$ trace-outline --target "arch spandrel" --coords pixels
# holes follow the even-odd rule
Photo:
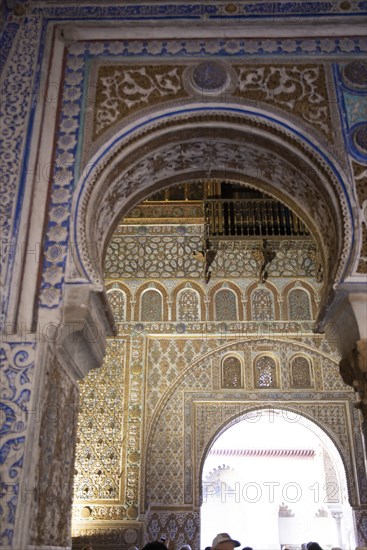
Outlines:
[[[104,252],[112,232],[119,219],[135,205],[155,191],[182,181],[206,180],[212,177],[221,177],[258,188],[287,204],[306,224],[318,242],[324,273],[324,287],[323,306],[327,301],[327,293],[341,278],[348,267],[352,249],[353,231],[349,200],[340,173],[324,152],[288,125],[263,113],[255,113],[223,105],[216,107],[201,109],[197,107],[173,113],[157,113],[155,117],[127,129],[113,139],[92,159],[78,185],[73,212],[75,243],[75,260],[80,274],[96,285],[103,284],[102,266]]]

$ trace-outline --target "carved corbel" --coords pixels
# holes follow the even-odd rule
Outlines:
[[[354,406],[361,411],[362,419],[362,431],[364,435],[366,449],[367,451],[367,340],[359,340],[356,344],[356,346],[350,354],[340,362],[340,373],[343,380],[347,385],[352,386],[359,396],[359,400]]]
[[[57,347],[57,353],[60,360],[68,371],[77,379],[83,378],[91,369],[101,367],[104,358],[106,345],[106,337],[116,335],[113,314],[105,292],[92,289],[89,285],[72,285],[66,285],[63,312],[63,321],[60,329]]]

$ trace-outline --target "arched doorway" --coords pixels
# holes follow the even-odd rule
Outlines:
[[[291,208],[309,228],[319,246],[324,275],[324,284],[320,306],[320,316],[331,297],[332,285],[340,278],[352,256],[353,231],[350,202],[344,182],[343,170],[332,161],[322,147],[281,120],[263,111],[241,108],[237,105],[229,106],[211,104],[204,107],[197,106],[159,112],[153,117],[147,117],[125,128],[96,153],[84,170],[77,187],[73,203],[72,232],[75,238],[75,246],[69,266],[86,280],[100,288],[103,283],[102,266],[105,250],[112,232],[120,218],[151,193],[182,182],[204,181],[210,178],[223,178],[241,184],[251,185],[273,196]]]
[[[352,515],[348,500],[348,489],[343,462],[335,445],[328,435],[316,424],[300,414],[279,408],[256,409],[239,418],[230,427],[223,429],[212,445],[206,457],[202,472],[201,539],[203,546],[208,545],[217,532],[228,532],[244,546],[249,546],[255,549],[301,548],[301,544],[316,539],[324,549],[335,547],[353,549],[355,545]]]
[[[101,265],[102,253],[120,214],[124,214],[152,193],[183,182],[204,182],[210,179],[222,179],[223,171],[230,182],[240,186],[247,185],[277,198],[290,206],[310,227],[320,249],[325,280],[317,304],[323,306],[327,301],[330,280],[337,276],[335,262],[330,262],[335,236],[325,224],[326,219],[335,226],[336,233],[343,208],[334,194],[341,180],[329,166],[324,173],[311,159],[295,152],[296,144],[289,149],[282,136],[275,144],[263,126],[258,134],[244,113],[241,125],[225,113],[220,123],[200,111],[200,126],[195,125],[198,112],[195,108],[192,117],[180,113],[159,115],[154,122],[144,120],[136,130],[129,128],[125,133],[115,137],[93,160],[80,182],[73,212],[75,244],[73,269],[93,288],[102,290],[104,283]],[[144,323],[172,323],[168,330],[174,333],[168,352],[169,361],[159,359],[146,366],[148,372],[143,374],[140,350],[144,345],[134,351],[136,359],[131,362],[130,386],[139,388],[137,395],[143,396],[143,377],[148,381],[150,396],[134,403],[132,421],[128,420],[127,431],[136,420],[142,424],[131,439],[133,447],[125,450],[128,463],[124,491],[130,495],[123,505],[105,508],[119,519],[137,521],[141,514],[145,520],[145,540],[163,535],[183,543],[188,536],[196,549],[199,545],[197,470],[198,459],[192,464],[188,444],[178,439],[176,434],[166,432],[169,425],[179,432],[183,422],[181,406],[183,402],[182,392],[198,385],[194,373],[184,389],[179,388],[174,399],[175,385],[185,378],[192,367],[178,346],[188,347],[203,358],[207,350],[196,344],[182,344],[186,328],[180,316],[182,288],[174,284],[165,289],[159,271],[154,279],[134,286],[129,319],[137,340],[149,332]],[[213,279],[206,293],[202,287],[184,286],[186,295],[195,303],[202,301],[200,321],[222,321],[221,325],[213,326],[213,337],[227,325],[226,321],[260,320],[261,314],[250,308],[244,315],[242,301],[250,303],[257,290],[258,280],[241,292],[238,286],[221,281],[218,287]],[[269,282],[265,299],[272,310],[265,319],[282,318],[288,318],[281,305],[283,298]],[[160,356],[153,344],[162,350],[165,344],[153,329],[147,349],[149,357]],[[115,296],[116,311],[121,310],[122,298],[126,281],[121,281],[115,286],[108,286],[108,291]],[[333,198],[326,202],[312,183],[312,177],[324,179],[326,196],[329,192]],[[261,341],[258,347],[265,346],[256,357],[260,362],[269,362],[269,355],[263,352],[274,347],[274,342]],[[303,192],[293,194],[293,178],[305,178]],[[203,377],[199,387],[204,391],[213,376],[202,365]],[[237,304],[229,318],[220,305],[225,301]],[[176,361],[184,371],[175,380],[169,363]],[[98,519],[106,512],[92,505],[86,513]],[[307,298],[307,290],[287,288],[284,297],[298,292]],[[149,302],[149,309],[159,308],[159,315],[141,314]],[[319,205],[314,202],[316,194],[321,201],[326,218],[320,217]],[[237,396],[236,406],[244,407],[243,396]],[[248,378],[246,389],[253,390],[252,377]],[[198,332],[204,333],[208,328],[200,324]],[[315,194],[312,198],[306,188],[311,187]],[[303,350],[299,350],[298,360],[303,360]],[[279,373],[276,385],[283,384]],[[270,333],[270,323],[262,328]],[[206,398],[216,400],[208,392]],[[204,420],[197,431],[204,429]],[[168,123],[160,126],[161,118]],[[239,349],[239,356],[243,358],[243,350]],[[309,379],[308,388],[314,387]],[[256,147],[249,144],[257,140]],[[348,235],[344,242],[348,248]],[[244,348],[247,342],[239,342]]]
[[[68,292],[73,288],[73,282],[95,292],[104,292],[103,259],[113,230],[120,218],[153,193],[181,183],[205,182],[209,179],[222,180],[224,173],[228,182],[241,186],[246,185],[279,200],[293,211],[308,227],[320,250],[320,262],[324,276],[315,309],[321,317],[332,292],[332,283],[340,277],[350,257],[351,224],[348,198],[344,191],[342,171],[336,168],[327,155],[307,139],[303,139],[290,127],[259,111],[212,105],[215,115],[207,108],[188,108],[161,112],[124,129],[102,148],[87,166],[76,189],[72,217],[75,246],[68,265]],[[156,351],[140,343],[131,362],[128,387],[137,387],[132,417],[127,417],[126,429],[133,433],[131,449],[125,449],[126,466],[123,490],[127,496],[125,502],[114,507],[89,506],[85,513],[92,519],[114,514],[117,520],[135,522],[136,536],[147,540],[165,535],[183,543],[187,535],[194,548],[199,547],[198,491],[197,460],[192,464],[186,443],[172,434],[166,433],[169,423],[179,432],[179,424],[183,422],[182,411],[170,411],[183,404],[182,387],[177,390],[177,401],[171,399],[175,389],[169,388],[185,378],[191,367],[186,358],[179,363],[186,373],[179,373],[173,384],[168,363],[149,365],[150,375],[144,372],[141,350],[146,348],[153,358]],[[171,340],[170,361],[181,354],[177,342],[186,330],[179,322],[179,288],[161,288],[162,278],[158,272],[156,280],[148,280],[136,292],[131,304],[131,328],[137,340],[144,339],[146,332],[144,323],[173,323],[167,331],[176,334]],[[223,321],[222,298],[238,304],[228,320],[233,323],[243,320],[243,298],[255,296],[258,280],[242,291],[221,280],[219,288],[212,279],[208,296],[203,298],[209,322]],[[265,319],[288,318],[282,304],[283,298],[269,282],[266,291],[256,294],[259,304],[264,299],[273,311]],[[280,361],[262,350],[255,358],[262,363],[272,362],[278,372],[275,387],[281,386]],[[246,319],[259,322],[262,314],[250,308],[246,313]],[[141,315],[148,303],[153,310],[159,303],[159,315]],[[198,345],[188,343],[201,358],[208,352]],[[144,380],[151,384],[147,391],[155,392],[151,400],[145,396]],[[186,296],[197,302],[201,293],[186,292]],[[153,330],[148,339],[160,345],[160,339]],[[220,340],[223,322],[212,329]],[[212,379],[211,373],[205,373],[203,387]],[[254,389],[252,375],[247,382],[249,391]],[[297,289],[308,301],[307,289]],[[238,396],[238,406],[249,406]],[[115,308],[121,309],[121,292]],[[274,345],[262,342],[268,352]],[[199,330],[203,335],[208,328],[200,325]],[[142,516],[146,524],[136,524]],[[156,325],[161,335],[164,327]],[[273,331],[268,323],[264,330]],[[295,294],[288,286],[286,293]],[[189,384],[197,385],[192,377]],[[309,379],[308,388],[314,387]],[[123,523],[118,529],[126,530]],[[183,462],[177,458],[177,451]]]
[[[27,309],[23,302],[24,297],[26,305],[30,305],[27,312],[27,320],[35,313],[35,321],[38,313],[40,322],[59,327],[60,322],[64,324],[57,336],[57,341],[42,340],[37,350],[37,372],[35,391],[31,393],[33,399],[32,403],[38,403],[40,398],[49,399],[56,395],[63,411],[65,402],[69,404],[70,398],[77,409],[78,393],[76,386],[72,388],[73,392],[72,396],[68,396],[65,388],[74,383],[76,378],[82,377],[94,366],[100,366],[105,346],[104,335],[96,339],[90,338],[83,338],[83,331],[85,327],[92,323],[103,325],[101,332],[108,329],[104,307],[105,303],[103,299],[103,282],[93,274],[89,277],[93,269],[86,265],[90,260],[92,267],[100,267],[103,263],[101,258],[104,244],[108,239],[106,235],[112,228],[119,209],[128,208],[127,204],[130,196],[132,204],[136,198],[133,192],[148,194],[153,187],[168,184],[164,177],[180,177],[180,170],[185,171],[183,164],[177,170],[177,166],[167,173],[162,174],[161,158],[157,155],[152,159],[146,159],[144,148],[149,142],[148,134],[143,135],[147,127],[146,123],[159,124],[159,119],[163,120],[166,115],[158,114],[157,118],[151,109],[146,120],[143,113],[139,112],[136,119],[132,117],[128,121],[141,119],[127,128],[125,121],[121,124],[127,129],[127,134],[133,135],[136,129],[142,128],[143,132],[135,141],[136,149],[133,144],[129,143],[125,152],[135,154],[135,158],[149,161],[154,160],[156,175],[163,179],[159,182],[155,180],[139,182],[140,172],[135,172],[136,180],[127,178],[116,188],[112,186],[107,194],[103,192],[99,195],[99,183],[103,182],[104,176],[100,173],[101,181],[90,182],[91,186],[87,191],[90,199],[94,192],[92,208],[85,208],[86,202],[81,199],[79,204],[81,208],[75,216],[76,206],[70,223],[70,208],[72,199],[78,204],[80,197],[80,188],[76,189],[74,183],[75,152],[80,151],[83,139],[83,132],[79,126],[81,120],[79,113],[83,112],[85,105],[80,102],[79,87],[78,91],[72,86],[83,81],[82,86],[88,86],[87,79],[82,78],[85,69],[66,53],[69,47],[71,35],[67,33],[57,25],[56,54],[51,50],[50,57],[45,59],[46,65],[54,67],[50,81],[56,76],[55,82],[64,82],[67,92],[57,105],[61,116],[56,120],[54,107],[45,109],[43,104],[37,112],[37,122],[35,132],[31,131],[33,120],[33,113],[30,119],[30,126],[27,132],[27,144],[32,146],[30,169],[37,166],[40,157],[40,165],[50,160],[55,169],[55,179],[46,177],[50,186],[48,190],[43,180],[39,181],[31,175],[27,180],[30,184],[27,194],[26,208],[32,209],[32,215],[22,219],[23,235],[27,232],[30,225],[33,230],[31,234],[38,237],[33,242],[39,242],[44,238],[44,250],[47,261],[41,266],[35,266],[33,259],[26,263],[25,270],[20,262],[18,271],[24,283],[21,291],[22,299],[19,305],[20,310],[23,314]],[[71,422],[66,426],[65,415],[61,415],[63,422],[58,423],[53,431],[57,436],[57,443],[52,439],[47,437],[42,425],[41,430],[37,425],[37,421],[30,423],[30,436],[27,443],[28,448],[25,462],[24,479],[30,470],[35,470],[30,479],[43,479],[47,483],[52,479],[50,471],[57,472],[56,480],[61,478],[70,481],[72,477],[72,460],[70,456],[73,450],[73,445],[66,446],[69,452],[64,454],[65,440],[73,442],[75,434]],[[327,278],[327,288],[331,288],[332,283],[340,279],[337,273],[337,264],[340,273],[347,272],[347,268],[351,265],[349,252],[353,250],[351,230],[349,201],[343,198],[340,203],[336,195],[344,194],[343,175],[340,180],[342,191],[337,187],[337,194],[330,193],[330,209],[326,218],[336,220],[335,225],[341,230],[337,232],[335,241],[331,238],[329,252],[323,251],[324,259],[330,274]],[[63,497],[60,501],[61,513],[54,507],[40,507],[31,513],[31,498],[25,507],[18,506],[17,513],[17,524],[22,527],[23,520],[26,519],[26,530],[32,514],[35,519],[33,523],[39,529],[28,540],[27,533],[21,537],[21,547],[25,546],[27,542],[36,545],[52,545],[57,544],[64,546],[68,544],[68,538],[67,527],[61,534],[61,528],[56,528],[56,523],[51,521],[49,517],[56,521],[58,515],[64,517],[63,526],[68,524],[69,500]],[[209,135],[214,127],[220,126],[216,117],[221,108],[211,104],[200,105],[200,97],[195,99],[197,111],[209,109],[214,115],[209,124],[210,130],[205,137],[214,137]],[[205,157],[205,163],[194,162],[191,167],[200,172],[203,164],[206,172],[208,167],[219,172],[223,169],[223,164],[212,162],[212,156],[216,154],[215,146],[209,155]],[[282,155],[289,158],[289,164],[292,165],[292,140],[283,140],[277,136],[273,141],[275,156],[284,145],[284,141],[288,141],[288,155]],[[316,206],[317,198],[315,193],[313,206],[309,197],[305,202],[310,206],[306,209],[311,223],[313,219],[312,211],[317,209],[321,204],[325,205],[328,201],[320,201]],[[13,355],[18,359],[28,357],[28,351],[24,352],[17,341],[12,346],[17,350]],[[266,118],[266,113],[251,108],[247,110],[256,118],[262,118],[271,123],[271,117]],[[80,233],[75,229],[78,224],[82,224],[85,216],[85,225],[88,229],[84,236],[84,243],[79,239]],[[241,161],[249,159],[253,150],[248,149],[250,154],[239,157],[240,163],[234,163],[230,168],[235,173],[241,171],[236,169],[242,165]],[[252,183],[256,183],[256,178],[262,179],[263,174],[257,174],[253,163],[251,170],[246,175],[246,179],[252,176]],[[116,164],[117,172],[121,171],[121,175],[126,175],[124,169],[131,165],[130,160],[125,157],[125,167],[120,162]],[[203,158],[202,151],[210,152],[210,147],[200,149],[198,157],[190,154],[196,149],[192,147],[188,155],[189,160]],[[164,151],[166,161],[171,157],[182,158],[178,155],[174,155],[177,149],[172,148]],[[109,158],[103,156],[99,159],[103,165],[106,160],[107,171],[111,168],[113,156]],[[32,203],[33,190],[35,191],[34,196],[38,198],[38,192],[42,190],[39,208],[33,209],[32,204],[39,203],[38,199]],[[193,129],[192,134],[196,133],[198,127],[197,120],[187,118]],[[291,169],[277,174],[284,177],[288,183],[292,179],[284,176],[292,176]],[[296,155],[303,158],[307,157],[307,151],[301,147]],[[321,148],[319,158],[322,166],[322,159],[328,158],[328,154]],[[75,53],[82,46],[77,39],[72,45]],[[321,224],[319,235],[323,234],[323,228],[328,228],[328,223],[326,219]],[[299,207],[301,212],[304,202],[297,197],[294,201]],[[311,198],[314,190],[317,192],[317,185],[306,190]],[[179,141],[185,145],[183,134],[177,134]],[[130,190],[125,193],[125,183],[130,180]],[[41,50],[35,54],[34,59],[41,60]],[[65,64],[60,61],[64,54],[69,59]],[[16,489],[11,496],[11,507],[15,499]],[[112,151],[113,147],[109,141],[107,148],[111,147],[110,152],[118,154],[116,150]],[[288,188],[287,196],[290,201],[294,200]],[[339,246],[346,234],[345,247]],[[180,112],[186,117],[187,105]],[[300,168],[299,174],[307,173],[307,169]],[[29,381],[25,375],[21,380],[22,384]],[[19,44],[23,41],[24,35],[20,33]],[[261,128],[260,133],[267,134],[267,129]],[[16,431],[24,425],[16,423]],[[37,149],[42,150],[42,156],[38,157]],[[28,20],[26,29],[34,23]],[[249,144],[253,134],[247,134]],[[9,376],[9,384],[11,388],[13,378]],[[47,533],[43,532],[43,525],[47,525]],[[14,309],[18,307],[18,299],[14,303]],[[344,220],[345,235],[341,229]],[[16,463],[21,464],[22,458],[18,458]],[[239,106],[235,106],[233,112],[237,112]],[[65,379],[57,378],[64,373]],[[65,266],[68,260],[69,265],[66,272]],[[164,162],[165,168],[169,167],[168,162]],[[27,169],[25,162],[23,176]],[[190,167],[184,176],[188,177]],[[33,38],[36,49],[37,40]],[[300,182],[306,183],[307,177]],[[289,129],[293,125],[284,125]],[[331,170],[334,174],[340,170]],[[104,196],[106,200],[98,202]],[[272,169],[275,162],[270,162]],[[225,164],[225,171],[230,165]],[[37,284],[42,278],[42,285]],[[306,168],[308,160],[302,167]],[[354,193],[352,186],[350,196]],[[316,228],[317,220],[312,226]],[[71,87],[74,93],[69,94]],[[240,181],[243,176],[237,176]],[[321,183],[315,177],[315,182]],[[67,336],[72,332],[72,338]],[[145,167],[140,164],[139,169]],[[22,178],[22,185],[26,182]],[[10,355],[14,353],[12,347]],[[281,164],[275,163],[278,168]],[[37,295],[40,288],[40,297]],[[188,150],[184,147],[186,155]],[[325,235],[330,236],[326,230]],[[342,247],[345,254],[343,258]],[[35,347],[31,345],[32,352]],[[58,63],[53,63],[54,58]],[[273,134],[271,129],[268,134]],[[37,139],[42,135],[42,140]],[[242,127],[242,121],[238,126]],[[45,215],[45,223],[42,222]],[[336,249],[332,246],[336,243]],[[37,304],[33,308],[33,302]],[[21,355],[17,352],[21,349]],[[314,176],[310,175],[311,181]],[[176,133],[174,128],[172,134]],[[327,188],[327,183],[323,180]],[[26,49],[28,45],[26,40]]]

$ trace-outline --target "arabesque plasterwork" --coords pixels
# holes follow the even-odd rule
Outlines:
[[[135,151],[131,157],[126,157],[125,163],[117,164],[117,171],[121,168],[121,176],[130,178],[120,197],[117,192],[118,186],[105,196],[105,202],[101,202],[102,213],[99,219],[99,226],[83,233],[83,228],[75,232],[74,219],[70,217],[73,201],[80,198],[81,209],[77,215],[81,217],[88,215],[93,218],[99,207],[98,202],[106,189],[96,198],[95,208],[88,209],[90,194],[95,182],[90,181],[91,186],[84,195],[75,190],[83,168],[87,165],[94,150],[87,145],[83,145],[84,138],[82,129],[88,127],[84,111],[86,105],[84,100],[88,83],[87,74],[95,58],[102,57],[101,64],[121,64],[121,58],[129,57],[132,64],[138,62],[145,66],[152,60],[159,65],[180,57],[193,66],[192,57],[196,58],[198,63],[213,56],[222,56],[227,64],[230,57],[237,58],[242,56],[247,66],[256,58],[256,75],[264,57],[275,59],[264,64],[268,67],[288,67],[295,65],[298,72],[303,64],[325,69],[326,86],[330,86],[331,78],[328,64],[340,62],[340,80],[349,84],[354,73],[345,69],[348,61],[356,58],[360,59],[367,53],[365,38],[352,37],[334,38],[318,38],[256,39],[240,40],[198,39],[150,40],[95,40],[81,41],[78,37],[78,27],[83,20],[81,27],[93,26],[97,16],[106,22],[115,21],[124,22],[132,18],[136,21],[146,20],[155,22],[154,17],[161,13],[178,21],[215,21],[218,16],[230,19],[235,12],[240,18],[252,17],[267,20],[269,13],[278,21],[284,17],[307,16],[308,2],[247,3],[236,2],[231,5],[206,4],[203,11],[199,5],[108,6],[68,5],[33,2],[27,3],[20,0],[11,16],[1,37],[1,62],[5,65],[2,77],[2,91],[6,99],[1,106],[6,128],[4,161],[6,186],[1,191],[5,253],[2,257],[2,281],[6,282],[3,296],[2,313],[8,310],[11,292],[18,292],[16,285],[10,290],[14,274],[19,281],[24,265],[11,247],[23,244],[17,241],[20,229],[27,228],[31,218],[38,217],[45,220],[42,246],[46,261],[40,266],[39,275],[42,280],[39,305],[37,281],[27,280],[22,290],[29,293],[35,305],[35,321],[40,309],[47,312],[49,320],[57,326],[60,318],[56,316],[65,305],[65,279],[70,283],[76,279],[81,289],[90,274],[93,282],[94,266],[87,266],[85,270],[77,271],[81,266],[74,263],[72,271],[67,271],[66,264],[79,244],[82,255],[87,242],[97,243],[98,257],[102,256],[106,227],[111,228],[112,220],[117,220],[123,205],[128,209],[134,204],[134,200],[140,200],[148,188],[151,192],[160,187],[162,177],[168,177],[167,185],[175,182],[175,170],[181,170],[184,179],[190,167],[187,159],[192,155],[194,162],[193,167],[205,179],[208,175],[208,169],[213,168],[222,174],[226,171],[227,163],[231,164],[232,176],[239,170],[242,153],[245,160],[249,160],[256,147],[245,150],[240,144],[237,151],[230,155],[233,141],[217,140],[225,149],[226,154],[218,157],[218,150],[211,145],[193,140],[193,136],[181,135],[187,147],[179,150],[176,145],[161,149],[156,145],[166,131],[174,133],[178,127],[176,123],[179,118],[184,119],[181,115],[172,114],[170,121],[160,127],[157,121],[135,132],[134,136],[121,141],[122,146],[134,148],[134,143],[138,143],[137,151],[141,145],[138,141],[152,138],[152,148],[144,158]],[[70,481],[73,467],[73,445],[65,447],[65,438],[73,443],[75,436],[73,422],[68,422],[68,416],[58,415],[52,426],[43,418],[41,436],[32,416],[26,417],[25,410],[33,414],[32,403],[38,405],[39,389],[45,391],[42,395],[47,402],[55,401],[66,410],[75,411],[78,398],[78,390],[73,376],[54,352],[55,342],[51,342],[46,352],[39,352],[38,347],[32,339],[28,340],[16,332],[15,326],[14,339],[2,342],[2,388],[5,393],[6,421],[2,451],[15,467],[7,468],[4,478],[8,489],[5,496],[5,506],[8,512],[1,530],[2,539],[11,545],[14,535],[15,521],[29,523],[29,537],[22,542],[22,546],[68,546],[70,539],[68,528],[68,517],[70,509],[71,491],[60,492],[55,495],[59,503],[58,507],[48,506],[46,501],[35,501],[31,511],[28,499],[25,507],[19,506],[19,486],[23,475],[27,477],[32,467],[35,471],[33,481],[40,481],[45,484],[52,483],[52,490],[59,487],[64,479]],[[365,162],[364,142],[365,130],[365,121],[358,93],[350,93],[343,88],[343,92],[346,102],[341,111],[341,118],[348,111],[345,119],[349,125],[342,128],[348,138],[346,151],[338,136],[340,121],[335,118],[335,107],[326,114],[323,84],[323,75],[319,74],[317,84],[297,73],[297,81],[302,89],[298,98],[314,94],[321,96],[317,121],[302,120],[302,114],[293,115],[297,108],[296,104],[285,107],[276,99],[271,98],[270,88],[265,78],[262,84],[265,88],[263,101],[251,111],[252,122],[250,134],[256,127],[260,132],[264,132],[276,142],[292,144],[289,149],[283,148],[284,153],[297,149],[297,156],[306,160],[299,165],[299,171],[292,171],[277,150],[271,151],[271,162],[265,163],[270,149],[264,150],[264,172],[258,173],[255,166],[249,164],[251,171],[240,176],[257,185],[263,177],[265,190],[269,190],[272,167],[274,163],[278,184],[286,183],[288,196],[291,201],[295,191],[291,179],[299,176],[304,186],[309,186],[306,196],[298,196],[300,213],[305,203],[309,215],[319,224],[320,234],[325,232],[329,247],[328,251],[323,250],[324,258],[334,262],[342,257],[340,270],[331,277],[329,283],[344,275],[344,268],[349,269],[348,256],[351,243],[355,237],[352,233],[353,222],[350,218],[355,206],[353,199],[355,188],[347,167],[347,153],[363,167]],[[93,509],[91,519],[97,521],[136,522],[142,501],[140,491],[141,475],[145,465],[143,453],[144,431],[144,412],[142,404],[146,389],[144,385],[147,365],[143,350],[148,332],[154,335],[174,334],[182,337],[182,333],[198,336],[204,334],[203,353],[213,350],[214,344],[208,342],[210,335],[219,341],[245,328],[241,323],[231,322],[227,324],[198,322],[177,323],[168,321],[164,323],[148,323],[142,327],[138,322],[120,324],[118,328],[123,340],[127,340],[133,333],[133,339],[128,345],[129,382],[126,389],[128,416],[125,447],[126,467],[120,500],[112,505],[106,504],[91,505]],[[46,76],[54,61],[49,47],[54,37],[53,28],[57,33],[59,62],[65,52],[65,63],[55,84],[60,91],[56,133],[47,131],[50,119],[43,120],[45,105],[49,98],[39,93],[40,78]],[[327,354],[331,352],[332,358],[323,368],[321,359],[315,358],[315,386],[328,388],[325,398],[340,400],[331,411],[343,424],[342,402],[351,403],[353,394],[349,389],[340,389],[333,352],[322,350],[324,344],[321,338],[315,346]],[[50,143],[55,143],[54,154],[50,151],[50,165],[55,170],[44,179],[38,180],[37,151],[38,136],[45,130]],[[276,329],[283,333],[292,330],[296,338],[306,347],[313,338],[311,322],[283,321],[274,321]],[[198,540],[198,512],[176,512],[174,518],[181,537],[185,531],[194,542]],[[242,125],[246,117],[239,111],[231,117],[222,116],[221,108],[225,104],[218,94],[218,104],[206,119],[209,124]],[[323,412],[324,407],[317,402],[316,393],[309,391],[309,396],[313,404],[302,409],[307,414],[320,421],[339,437],[337,429],[327,414]],[[147,529],[150,534],[157,533],[168,524],[169,512],[160,514],[153,510],[148,517],[149,524]],[[339,3],[314,2],[317,14],[339,16],[342,9]],[[124,530],[120,525],[115,528],[104,524],[105,532],[109,534],[109,541],[127,544]],[[101,123],[107,140],[111,138],[119,122],[112,119],[117,115],[109,114]],[[311,184],[314,176],[319,170],[322,182],[330,192],[323,197],[314,193]],[[40,188],[50,186],[48,204],[35,200],[31,209],[31,197],[36,196]],[[148,105],[132,115],[129,121],[133,124],[135,118],[153,117],[155,110]],[[182,86],[174,79],[177,94],[172,104],[177,106],[179,94],[188,93],[188,83],[183,74]],[[192,483],[188,481],[192,472],[186,471],[186,484],[184,490],[184,499],[191,507]],[[269,324],[263,324],[260,329],[258,324],[252,322],[247,324],[245,329],[253,333],[272,330]],[[307,139],[318,134],[320,138],[314,138],[323,152],[319,158],[307,144]],[[332,121],[335,140],[335,145],[328,147],[326,138],[329,134],[326,126],[329,116]],[[342,165],[342,187],[332,172],[336,165],[328,161],[333,157],[338,158],[338,167]],[[123,154],[121,149],[116,148],[111,155],[101,158],[101,168]],[[201,388],[204,382],[210,382],[210,373],[198,374],[193,379],[196,388]],[[289,129],[277,132],[276,124],[285,125],[289,121],[290,127],[297,126],[300,132],[299,140]],[[188,124],[202,124],[205,117],[200,112],[185,118]],[[186,460],[190,466],[191,434],[188,430],[184,444]],[[351,0],[346,11],[357,13],[363,11],[363,3]],[[251,354],[244,354],[244,358],[247,380],[251,381]],[[256,126],[255,119],[264,114],[272,118],[272,122]],[[358,438],[358,429],[353,427],[352,436],[355,440],[359,456],[363,456]],[[362,532],[365,513],[362,509],[357,516],[357,522]],[[364,273],[365,244],[362,244],[362,262],[357,270]],[[219,366],[215,364],[214,387],[218,388]],[[193,418],[191,405],[188,399],[187,414],[188,423]],[[152,80],[152,96],[157,93],[155,77],[149,75]],[[174,411],[178,402],[184,404],[180,397],[176,403],[168,403],[169,410]],[[156,398],[162,400],[165,395],[163,387],[158,390]],[[23,453],[27,445],[36,451],[35,455]],[[16,298],[12,297],[14,310],[22,309]],[[181,495],[181,489],[173,484],[173,495]],[[84,527],[84,533],[93,535],[94,527]],[[321,197],[326,205],[324,212],[319,212]],[[357,458],[357,472],[362,471],[361,458]],[[360,474],[361,486],[365,495],[364,475]],[[147,170],[147,179],[141,183],[141,173]],[[170,167],[171,172],[167,173],[162,169],[162,163]],[[292,399],[299,399],[299,392],[291,392]],[[356,181],[364,181],[358,168]],[[332,234],[335,228],[340,230],[335,241]],[[337,248],[341,241],[345,242],[344,251]],[[113,179],[106,178],[105,184],[107,189]],[[186,355],[181,350],[181,368]],[[336,100],[332,87],[328,90],[332,95],[332,101]],[[46,381],[50,373],[55,385]],[[104,283],[102,276],[98,282],[101,290]],[[152,182],[150,178],[156,170],[157,178]],[[350,414],[358,426],[354,410]],[[173,470],[184,466],[175,462]],[[286,388],[289,377],[285,376],[283,380]],[[349,459],[347,450],[344,455],[347,465]],[[176,161],[171,157],[177,154],[181,160]],[[135,197],[134,191],[141,192],[141,197]],[[86,355],[81,354],[82,362],[86,363]],[[305,168],[312,164],[310,175]],[[343,217],[345,223],[343,240],[342,221]],[[113,126],[103,127],[107,120]],[[106,439],[100,445],[106,450]],[[58,523],[58,517],[62,518],[62,528]],[[134,281],[132,285],[138,286],[141,281]],[[183,107],[189,103],[187,99],[182,102]],[[101,176],[98,166],[95,176]],[[127,163],[134,163],[129,171]],[[82,304],[77,300],[75,304],[76,308]],[[231,81],[227,90],[233,90]],[[241,107],[246,103],[242,96]],[[37,371],[36,384],[33,373]],[[115,488],[120,483],[114,479]],[[34,496],[34,486],[29,489]],[[142,64],[142,55],[147,57]],[[53,113],[52,127],[56,113]],[[364,222],[367,216],[363,210]],[[260,162],[260,152],[256,158]],[[217,389],[219,396],[223,390]],[[200,154],[204,163],[199,161]],[[166,83],[161,90],[166,90]],[[172,79],[177,78],[173,72]],[[165,384],[170,383],[167,377]],[[76,225],[81,221],[78,217]]]
[[[172,99],[183,99],[187,94],[182,85],[182,73],[185,67],[174,65],[127,65],[99,66],[96,87],[96,103],[93,110],[94,114],[94,138],[98,137],[111,126],[123,120],[126,116],[134,113],[145,107],[165,102]]]
[[[250,104],[254,102],[273,106],[301,119],[305,123],[329,137],[333,136],[329,101],[323,65],[261,65],[229,65],[227,57],[226,63],[210,61],[212,73],[221,69],[235,75],[229,89],[219,88],[220,101],[230,102],[244,100]],[[205,93],[205,81],[201,83],[201,87],[190,89],[187,82],[191,75],[187,76],[183,72],[189,73],[188,66],[192,70],[195,66],[184,64],[180,65],[136,64],[127,63],[123,65],[116,63],[108,65],[99,65],[92,73],[92,85],[95,90],[93,133],[95,139],[112,126],[142,109],[151,108],[155,105],[192,96],[194,101],[202,100]],[[200,70],[200,65],[196,64],[196,71]]]

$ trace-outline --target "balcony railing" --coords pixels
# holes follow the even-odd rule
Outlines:
[[[311,235],[306,226],[293,212],[280,202],[270,199],[230,199],[226,200],[218,199],[209,199],[204,202],[205,217],[208,228],[210,237],[264,236],[268,237],[275,236],[288,236],[303,237]]]

